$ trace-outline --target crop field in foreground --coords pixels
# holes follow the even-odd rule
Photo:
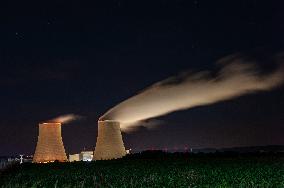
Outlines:
[[[107,161],[64,163],[36,164],[24,164],[11,167],[0,173],[0,187],[9,187],[13,188],[22,187],[100,187],[195,187],[284,187],[284,160],[283,156],[277,155],[253,156],[224,156],[208,155],[161,154],[153,156],[143,156],[139,155],[127,157],[122,159]]]

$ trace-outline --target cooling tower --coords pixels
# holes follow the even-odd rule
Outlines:
[[[106,120],[104,121],[98,121],[98,134],[95,151],[94,152],[94,160],[102,160],[115,159],[120,158],[126,155],[126,153],[120,129],[120,124],[118,121]]]
[[[67,157],[65,151],[61,135],[61,123],[40,123],[39,126],[39,133],[38,140],[35,152],[33,159],[33,162],[38,163],[51,162],[56,161],[56,160],[61,162],[66,161],[67,161]]]

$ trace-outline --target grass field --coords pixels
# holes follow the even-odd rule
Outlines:
[[[106,161],[101,161],[86,163],[82,162],[70,163],[30,164],[17,165],[7,169],[1,173],[0,178],[1,187],[9,187],[13,188],[22,187],[115,187],[210,187],[284,187],[284,161],[283,156],[278,155],[252,156],[225,156],[207,155],[162,154],[152,156],[146,155],[142,156],[138,155],[118,160]]]

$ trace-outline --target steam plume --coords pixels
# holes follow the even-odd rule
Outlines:
[[[56,122],[60,123],[65,124],[70,122],[81,118],[81,116],[73,114],[68,114],[60,116],[59,116],[55,118],[48,121],[49,122]]]
[[[283,66],[268,74],[261,74],[255,65],[248,62],[247,63],[245,58],[238,55],[234,55],[222,59],[216,63],[222,68],[216,73],[211,73],[207,71],[194,73],[185,73],[175,77],[172,77],[154,84],[140,93],[122,102],[111,109],[100,118],[102,120],[110,119],[120,121],[121,123],[121,128],[125,130],[135,127],[140,121],[164,115],[175,111],[189,109],[197,106],[208,105],[222,101],[231,99],[250,93],[269,90],[283,83],[284,79],[284,72]]]

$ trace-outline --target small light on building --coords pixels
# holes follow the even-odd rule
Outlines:
[[[126,149],[126,154],[130,154],[131,152],[131,148],[127,150]]]

